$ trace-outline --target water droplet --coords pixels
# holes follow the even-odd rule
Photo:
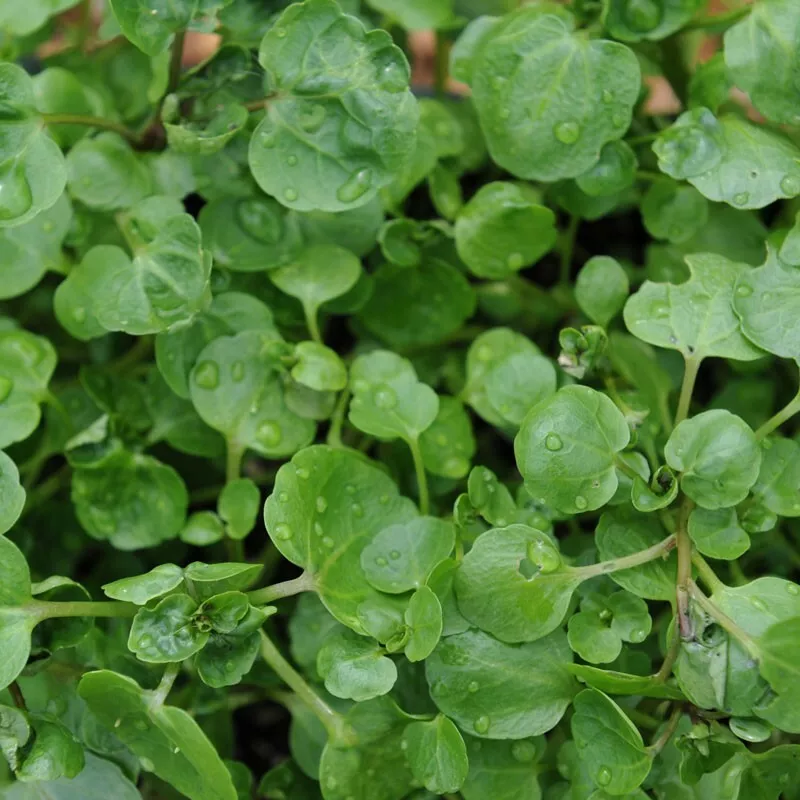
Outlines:
[[[611,119],[612,125],[615,127],[626,127],[629,123],[630,118],[625,116],[623,113],[613,113]]]
[[[282,39],[286,37],[287,33],[286,29],[282,27],[279,27],[275,29],[275,34],[278,38]]]
[[[375,562],[377,566],[383,567],[387,565],[388,563],[387,559],[381,556],[377,557],[376,556]]]
[[[753,607],[760,611],[766,611],[766,605],[762,599],[756,597],[751,600]]]
[[[0,403],[3,403],[9,396],[13,388],[13,381],[4,376],[0,376]]]
[[[581,495],[577,495],[574,499],[574,504],[577,509],[582,510],[586,508],[588,504],[586,498]]]
[[[33,200],[30,186],[25,175],[24,164],[18,159],[14,158],[0,164],[0,220],[10,220],[17,219],[30,210]]]
[[[479,346],[476,354],[479,361],[488,362],[492,360],[493,354],[492,350],[487,346]]]
[[[289,202],[295,202],[298,198],[298,193],[295,189],[291,188],[286,188],[283,193],[285,200]]]
[[[154,766],[153,762],[149,759],[145,757],[140,758],[140,762],[141,766],[144,771],[153,772],[154,770]]]
[[[327,509],[328,505],[327,501],[324,497],[320,495],[316,499],[315,503],[317,512],[320,513],[324,513]]]
[[[326,780],[326,784],[328,788],[332,790],[336,788],[338,784],[338,782],[335,777],[330,777]]]
[[[322,538],[322,543],[326,548],[330,549],[333,548],[334,544],[334,540],[330,537],[326,536]]]
[[[232,672],[235,668],[235,664],[234,662],[229,660],[225,664],[225,671],[230,672]]]
[[[400,551],[396,550],[392,550],[390,553],[390,558],[393,560],[398,560],[401,556],[401,555]]]
[[[614,98],[613,92],[605,88],[602,93],[602,101],[607,104],[613,102]]]
[[[372,173],[370,169],[364,168],[353,173],[337,190],[336,195],[339,201],[343,203],[353,203],[363,196],[370,189],[372,182]]]
[[[364,510],[362,506],[356,502],[351,505],[351,511],[354,516],[361,519],[364,515]]]
[[[781,180],[780,185],[781,191],[788,196],[795,196],[800,194],[800,176],[792,175],[787,175]]]
[[[581,131],[580,127],[577,123],[570,121],[558,123],[553,130],[555,136],[558,141],[564,144],[572,144],[578,141],[580,137]]]
[[[231,373],[232,377],[235,382],[241,382],[245,375],[245,367],[244,363],[240,361],[235,361],[232,366]]]
[[[665,304],[656,304],[653,308],[653,312],[655,316],[660,317],[666,317],[669,313],[669,306]]]
[[[791,582],[787,587],[787,592],[792,595],[800,595],[800,586]]]
[[[551,433],[546,436],[545,445],[546,449],[554,452],[562,449],[563,445],[561,437],[554,433]]]
[[[539,568],[539,572],[546,573],[552,572],[559,568],[561,561],[559,553],[549,542],[542,540],[537,540],[529,544],[526,551],[528,559]]]
[[[381,385],[373,392],[373,399],[376,406],[383,410],[388,410],[397,406],[397,395],[391,387],[385,385]]]
[[[133,724],[133,726],[136,730],[143,731],[148,730],[148,726],[147,722],[143,719],[136,719]]]
[[[379,500],[380,504],[382,505],[386,505],[389,503],[390,499],[389,495],[382,495]]]
[[[81,323],[85,321],[87,314],[86,309],[82,307],[77,307],[73,309],[72,314],[73,318],[76,322]]]
[[[485,734],[489,731],[490,725],[490,721],[489,717],[485,715],[481,715],[474,721],[473,726],[476,733],[481,734]]]
[[[260,142],[263,147],[267,149],[271,149],[275,147],[277,140],[277,132],[273,129],[269,129],[262,132],[260,136]]]
[[[315,534],[320,537],[322,537],[324,530],[320,522],[319,521],[315,521],[313,526]]]
[[[511,747],[511,752],[514,759],[521,763],[529,763],[535,760],[537,751],[535,745],[531,742],[523,740],[519,740],[514,742]]]
[[[604,766],[599,769],[595,779],[597,784],[602,787],[610,784],[612,778],[612,774],[611,770],[607,767]]]
[[[256,433],[256,437],[261,444],[267,448],[272,448],[278,446],[282,439],[282,432],[279,424],[273,421],[264,421],[259,426]]]
[[[279,502],[284,503],[284,504],[288,502],[289,498],[288,494],[285,492],[280,492],[278,496]]]
[[[478,692],[480,687],[479,683],[476,681],[472,681],[468,684],[467,688],[469,693],[474,694]]]
[[[315,132],[321,127],[325,120],[327,114],[324,106],[320,104],[313,104],[304,109],[298,117],[298,125],[305,131],[311,133]]]
[[[217,388],[219,384],[219,369],[217,363],[212,361],[204,361],[197,365],[194,376],[195,382],[201,389],[212,390]]]
[[[282,541],[286,541],[292,538],[293,533],[291,529],[286,523],[281,523],[276,526],[275,530],[275,534],[276,538]]]
[[[309,478],[310,474],[308,470],[302,467],[296,468],[296,474],[298,478],[305,480]]]
[[[293,155],[289,155],[287,159],[287,163],[289,166],[293,166],[297,165],[298,161],[298,160],[297,156]]]
[[[741,206],[745,205],[749,199],[749,193],[745,192],[741,192],[734,195],[733,200],[734,204]]]
[[[633,643],[639,643],[643,641],[646,637],[646,631],[642,629],[638,629],[631,632],[630,637],[630,641]]]
[[[515,252],[508,256],[506,261],[508,268],[515,271],[521,269],[525,262],[524,256],[521,253]]]
[[[398,60],[394,56],[391,60],[378,70],[377,80],[379,87],[385,91],[392,93],[397,93],[405,90],[408,85],[408,72]]]

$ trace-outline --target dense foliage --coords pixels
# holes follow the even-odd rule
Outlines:
[[[768,800],[800,798],[800,509],[800,436],[792,439],[800,326],[800,6],[795,0],[763,0],[711,17],[704,0],[575,0],[571,3],[453,0],[113,0],[101,21],[77,0],[1,0],[0,10],[0,390],[0,797],[98,800],[143,798],[335,800],[644,800]],[[436,29],[435,93],[410,85],[410,31]],[[221,45],[199,66],[181,69],[186,31],[218,31]],[[658,106],[651,89],[676,95]]]

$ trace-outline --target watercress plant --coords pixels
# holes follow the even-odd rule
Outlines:
[[[714,15],[703,0],[423,0],[202,0],[4,0],[0,9],[0,758],[0,797],[328,800],[770,800],[800,798],[800,441],[795,422],[800,344],[800,7],[791,0],[761,0]],[[435,30],[434,89],[410,77],[417,30]],[[200,64],[183,67],[187,34],[217,32],[215,51]]]

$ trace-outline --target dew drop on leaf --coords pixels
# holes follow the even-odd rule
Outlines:
[[[743,206],[748,202],[749,198],[749,194],[747,192],[738,193],[734,195],[733,200],[736,205]]]
[[[286,523],[281,523],[276,526],[275,531],[275,535],[278,540],[286,541],[292,538],[293,533],[290,527]]]
[[[208,390],[215,390],[219,385],[219,368],[215,361],[203,361],[197,367],[195,373],[195,382],[200,388]]]
[[[320,513],[324,513],[328,506],[327,500],[323,496],[319,495],[316,499],[315,503],[317,512]]]
[[[481,734],[485,734],[489,732],[490,726],[490,721],[489,717],[485,715],[481,715],[474,721],[473,725],[475,732]]]
[[[545,447],[549,450],[555,452],[561,450],[563,446],[562,438],[557,434],[551,433],[546,436],[545,441]]]
[[[474,694],[478,692],[480,687],[479,683],[476,681],[472,681],[468,684],[467,688],[469,693]]]
[[[554,134],[557,140],[564,144],[574,144],[580,137],[581,130],[579,125],[571,121],[558,123],[554,128]]]
[[[298,194],[296,190],[292,188],[288,188],[284,190],[283,195],[286,201],[291,202],[296,201],[298,197]]]
[[[262,445],[266,447],[275,447],[281,442],[282,434],[280,427],[276,422],[268,421],[260,424],[256,434],[257,438]]]
[[[235,361],[232,366],[231,373],[232,377],[235,382],[241,382],[245,375],[245,368],[244,364],[240,361]]]
[[[325,547],[330,549],[333,548],[334,544],[334,540],[330,537],[325,536],[322,540],[322,543]]]
[[[364,513],[363,506],[357,503],[353,503],[351,506],[351,511],[354,516],[358,518],[363,517]]]
[[[607,767],[604,766],[599,769],[595,780],[599,786],[606,786],[610,783],[612,778],[612,774],[611,770]]]
[[[393,560],[398,560],[401,556],[401,555],[400,551],[396,550],[392,550],[390,553],[390,558]]]
[[[521,763],[530,763],[536,758],[536,748],[534,744],[528,741],[521,740],[513,743],[511,748],[511,752],[514,759]]]
[[[296,469],[296,474],[298,478],[305,480],[309,478],[310,474],[308,470],[301,467]]]
[[[381,409],[388,410],[397,406],[397,396],[393,389],[387,386],[380,386],[375,391],[373,397],[376,406]]]
[[[577,495],[574,500],[575,507],[581,510],[586,508],[588,504],[586,498],[581,495]]]
[[[351,203],[356,201],[363,196],[370,189],[372,181],[372,174],[370,169],[364,168],[353,173],[337,190],[336,195],[339,201],[343,203]]]
[[[787,587],[787,592],[792,595],[796,595],[800,594],[800,586],[791,582]]]
[[[522,254],[516,252],[509,255],[507,259],[507,264],[510,270],[519,270],[524,264],[524,258]]]
[[[287,163],[289,166],[293,166],[297,165],[298,161],[298,160],[297,156],[293,155],[291,155],[287,157]]]
[[[781,190],[785,195],[794,196],[800,194],[800,176],[790,175],[785,175],[780,183]]]
[[[298,118],[298,125],[305,131],[311,133],[315,132],[321,127],[325,120],[327,113],[325,107],[320,104],[315,104],[305,108]]]

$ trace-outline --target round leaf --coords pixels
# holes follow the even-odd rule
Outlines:
[[[402,745],[407,755],[412,775],[430,791],[436,794],[452,793],[458,791],[466,779],[469,767],[467,752],[464,740],[456,727],[446,716],[439,714],[436,718],[428,722],[415,722],[408,725],[404,732]]]
[[[25,504],[26,494],[20,483],[18,470],[13,460],[0,450],[0,536],[10,530],[19,517]]]
[[[629,294],[629,283],[627,275],[619,263],[615,259],[605,256],[597,256],[590,259],[582,268],[576,280],[575,291],[576,300],[581,308],[592,321],[601,326],[607,326],[622,308]]]

